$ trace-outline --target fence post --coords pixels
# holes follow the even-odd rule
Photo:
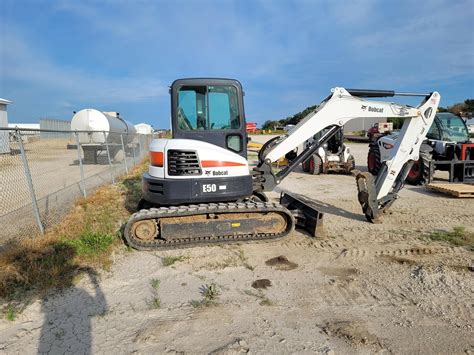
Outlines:
[[[126,153],[124,144],[123,135],[124,134],[120,134],[121,140],[122,149],[124,158],[124,161],[126,173],[127,175],[129,171],[128,172],[128,167],[126,157]]]
[[[138,145],[139,145],[137,137],[136,133],[134,136],[133,143],[134,141],[133,146],[132,152],[133,150],[133,155],[134,167],[137,163],[136,158],[136,150]]]
[[[20,149],[25,175],[27,182],[32,202],[33,211],[35,215],[36,220],[41,233],[44,235],[44,228],[41,221],[40,215],[33,184],[31,174],[26,156],[23,143],[22,137],[19,130],[20,129],[16,129],[16,136],[19,142]]]
[[[112,165],[109,148],[107,140],[107,136],[105,131],[103,132],[106,148],[107,154],[109,166],[111,178],[111,180],[113,184],[115,183],[115,179],[114,177]]]
[[[87,197],[86,191],[85,184],[84,172],[82,159],[80,149],[80,144],[78,134],[76,130],[75,134],[75,138],[77,147],[78,161],[79,162],[81,179],[82,190],[84,198]]]

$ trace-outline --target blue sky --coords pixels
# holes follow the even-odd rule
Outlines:
[[[474,96],[474,0],[393,1],[389,0],[269,1],[185,0],[165,1],[137,0],[133,1],[1,0],[0,5],[0,97],[15,101],[9,108],[9,121],[14,122],[36,122],[42,117],[70,119],[74,110],[91,107],[106,111],[118,111],[131,122],[147,122],[157,127],[168,127],[170,111],[168,86],[174,79],[184,77],[227,77],[239,79],[244,87],[247,120],[262,123],[266,120],[284,118],[321,101],[333,86],[427,92],[436,90],[441,93],[443,107]]]

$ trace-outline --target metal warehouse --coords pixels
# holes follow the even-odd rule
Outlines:
[[[11,101],[4,99],[0,98],[0,128],[8,128],[8,124],[7,107],[8,104],[11,104]],[[9,138],[9,133],[6,129],[5,131],[0,131],[0,154],[10,153]]]

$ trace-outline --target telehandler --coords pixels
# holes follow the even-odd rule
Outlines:
[[[448,112],[443,113],[437,113],[432,125],[429,129],[424,142],[420,147],[419,160],[415,161],[406,178],[406,182],[413,185],[422,185],[429,184],[433,179],[435,170],[449,171],[449,182],[456,181],[470,183],[474,182],[474,143],[470,141],[468,127],[462,118],[453,114]],[[392,134],[383,136],[369,144],[369,149],[367,161],[368,169],[372,174],[377,175],[382,161],[391,155],[389,151],[395,145],[392,143],[398,139],[398,135],[394,133]]]
[[[404,117],[404,124],[389,158],[384,161],[376,177],[369,173],[356,173],[359,201],[367,220],[374,223],[395,200],[414,161],[419,160],[419,149],[435,116],[441,97],[436,91],[429,94],[397,93],[390,91],[334,88],[326,99],[290,131],[265,143],[259,153],[258,165],[250,172],[247,157],[247,140],[242,87],[239,81],[230,79],[200,78],[174,80],[170,88],[171,102],[172,139],[154,139],[150,145],[150,170],[143,175],[143,199],[140,205],[142,209],[131,216],[124,229],[124,236],[131,247],[142,250],[152,250],[201,244],[282,238],[292,231],[296,224],[304,225],[314,234],[318,213],[299,198],[286,194],[282,196],[280,203],[269,202],[264,191],[271,191],[300,164],[305,161],[335,134],[348,121],[362,117]],[[271,164],[322,130],[323,134],[293,159],[289,165],[275,173]],[[416,108],[389,102],[368,100],[364,98],[389,97],[396,96],[420,96],[424,99]]]

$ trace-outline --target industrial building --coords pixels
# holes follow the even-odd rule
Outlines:
[[[361,131],[366,131],[370,128],[376,123],[387,122],[387,118],[376,118],[362,117],[364,118],[359,118],[356,120],[352,120],[348,122],[344,125],[344,133],[356,132]]]
[[[7,128],[8,124],[7,105],[12,103],[11,102],[11,101],[4,99],[0,98],[0,128]],[[9,132],[7,131],[0,131],[0,154],[9,154],[10,152],[9,137]]]
[[[134,126],[138,134],[145,134],[149,135],[153,134],[153,130],[154,131],[152,126],[146,123],[139,123]]]

